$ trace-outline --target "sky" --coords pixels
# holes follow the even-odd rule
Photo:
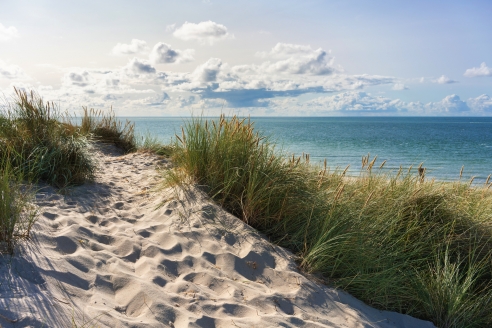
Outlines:
[[[492,0],[405,1],[387,0],[281,0],[160,0],[106,0],[102,1],[0,0],[0,92],[8,101],[16,88],[39,93],[44,100],[56,103],[61,110],[80,111],[83,106],[103,110],[111,108],[120,116],[176,116],[233,114],[257,116],[397,116],[492,116]]]

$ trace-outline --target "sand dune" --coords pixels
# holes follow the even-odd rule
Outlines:
[[[95,183],[72,188],[64,196],[47,186],[37,192],[36,201],[40,211],[39,219],[34,228],[33,242],[21,246],[13,260],[3,256],[0,265],[0,327],[72,327],[74,321],[77,327],[432,327],[431,323],[396,313],[376,310],[345,293],[311,281],[298,271],[291,253],[270,243],[251,228],[216,205],[197,189],[152,191],[159,181],[155,166],[167,167],[169,163],[155,156],[138,153],[122,156],[111,146],[99,146],[98,151],[101,167]]]

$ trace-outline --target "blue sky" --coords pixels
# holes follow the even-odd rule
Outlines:
[[[62,109],[78,110],[83,106],[105,109],[111,106],[122,116],[185,116],[195,113],[215,115],[221,112],[257,115],[319,116],[340,115],[460,115],[475,116],[492,115],[492,1],[392,1],[388,0],[302,1],[209,0],[153,1],[106,0],[102,1],[0,0],[0,91],[8,97],[15,86],[39,92],[45,99],[57,102]]]

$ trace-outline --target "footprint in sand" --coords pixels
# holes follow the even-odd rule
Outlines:
[[[91,223],[95,224],[99,221],[99,217],[94,215],[91,215],[87,217],[87,221],[88,219]]]
[[[53,213],[47,212],[43,212],[42,215],[43,216],[50,220],[54,220],[60,215]]]
[[[167,279],[166,281],[163,277],[159,276],[155,276],[152,280],[153,283],[161,287],[164,287],[167,283]]]
[[[106,235],[98,235],[100,236],[96,236],[96,240],[100,243],[107,245],[109,245],[113,243],[115,239],[113,237]]]
[[[125,203],[123,202],[117,202],[112,206],[116,209],[120,210],[124,208]]]
[[[72,254],[76,251],[78,247],[77,243],[73,241],[73,240],[66,236],[60,236],[55,238],[56,243],[57,245],[55,249],[57,251],[63,254]]]

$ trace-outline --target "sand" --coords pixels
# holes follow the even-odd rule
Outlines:
[[[61,194],[51,187],[42,186],[34,201],[39,208],[39,218],[34,227],[32,242],[21,244],[13,258],[4,255],[0,260],[0,327],[309,327],[435,327],[430,323],[406,315],[373,309],[345,292],[322,285],[300,273],[292,253],[270,243],[254,230],[210,201],[207,196],[193,186],[185,190],[167,189],[154,191],[162,180],[155,167],[167,168],[172,164],[156,156],[138,153],[121,156],[114,147],[100,145],[95,150],[100,163],[100,170],[94,183],[71,188]]]

